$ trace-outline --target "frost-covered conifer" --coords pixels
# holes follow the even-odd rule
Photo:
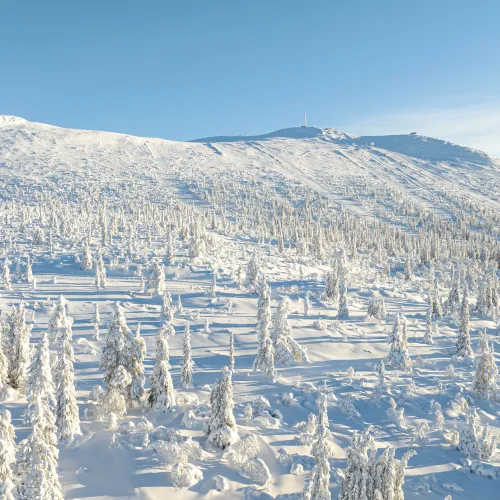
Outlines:
[[[8,384],[9,362],[7,357],[4,352],[5,341],[4,336],[7,332],[7,325],[2,322],[0,325],[0,392]]]
[[[371,396],[372,402],[378,405],[383,395],[387,389],[385,378],[386,373],[385,368],[385,364],[383,360],[380,360],[377,366],[377,383],[375,387]]]
[[[166,263],[169,265],[173,264],[175,256],[174,248],[173,243],[172,233],[170,230],[167,235],[166,253],[165,255]]]
[[[458,335],[456,342],[456,356],[463,358],[472,358],[473,354],[470,336],[470,320],[469,311],[468,290],[465,286],[462,302]]]
[[[4,262],[3,270],[2,275],[3,282],[3,286],[6,291],[10,291],[12,290],[10,274],[8,257],[6,258]]]
[[[18,479],[17,495],[22,499],[53,500],[63,500],[62,492],[57,473],[58,450],[56,446],[57,440],[55,430],[54,417],[48,403],[39,395],[35,401],[33,417],[33,427],[32,432],[24,444],[21,454],[24,461],[18,461],[17,473]]]
[[[169,292],[166,290],[162,296],[162,301],[160,321],[164,322],[168,322],[172,323],[174,320],[174,312],[172,306],[172,298]]]
[[[71,342],[72,332],[71,334],[72,329],[73,319],[67,316],[66,311],[67,302],[64,296],[60,295],[54,316],[49,320],[47,330],[48,333],[53,342],[57,341],[64,334],[67,329],[70,333],[70,340]]]
[[[498,375],[498,371],[492,345],[490,348],[486,331],[482,331],[481,347],[481,351],[479,359],[477,363],[475,377],[473,385],[473,393],[478,399],[489,400],[495,400],[498,395],[498,388],[496,380]]]
[[[50,360],[49,342],[47,334],[43,333],[34,353],[28,372],[26,387],[26,395],[28,404],[25,415],[25,420],[28,424],[33,422],[33,417],[38,397],[42,397],[53,407],[55,404],[55,391],[52,376]]]
[[[178,296],[176,309],[178,314],[182,314],[184,310],[183,307],[181,298],[180,293]]]
[[[7,320],[7,324],[4,347],[5,348],[9,365],[8,376],[8,383],[13,388],[24,392],[30,359],[30,354],[29,341],[31,330],[31,325],[26,325],[25,316],[26,313],[24,304],[22,301],[13,311]]]
[[[232,373],[227,366],[222,369],[222,378],[216,382],[212,389],[210,396],[210,402],[211,410],[206,432],[209,442],[220,448],[224,449],[239,440],[237,427],[233,412],[234,407],[232,385]]]
[[[311,453],[314,459],[315,464],[311,472],[305,487],[302,498],[310,500],[328,500],[332,497],[329,490],[330,478],[330,465],[329,460],[333,455],[332,437],[329,428],[329,424],[327,410],[327,400],[324,394],[318,399],[319,415],[317,421],[313,444],[311,449]]]
[[[80,265],[80,269],[86,271],[91,270],[93,266],[93,261],[88,242],[86,242],[83,251],[83,253]]]
[[[32,268],[31,261],[30,257],[28,257],[27,265],[26,268],[25,279],[27,283],[33,283],[33,279],[34,279]]]
[[[165,276],[163,266],[158,261],[154,260],[149,271],[147,286],[147,290],[154,295],[162,295],[165,290]]]
[[[13,469],[16,459],[16,453],[15,432],[14,427],[12,424],[10,411],[6,409],[2,409],[0,412],[0,499],[3,492],[3,494],[7,500],[15,498],[12,496],[14,488]]]
[[[288,320],[288,316],[290,311],[290,301],[286,296],[279,304],[277,309],[272,318],[272,338],[274,350],[274,359],[276,363],[289,365],[297,363],[307,363],[308,360],[306,352],[307,348],[299,345],[291,336],[292,331]]]
[[[423,342],[429,345],[433,345],[434,344],[433,335],[434,330],[433,326],[432,309],[432,305],[429,303],[427,311],[426,320],[426,330],[424,335]]]
[[[434,417],[433,424],[435,429],[437,430],[441,430],[443,429],[445,420],[443,414],[441,406],[438,402],[437,402],[433,400],[431,402],[431,407],[430,411],[433,415]]]
[[[146,356],[146,341],[142,338],[141,333],[140,323],[137,324],[136,332],[130,343],[130,352],[129,356],[131,369],[130,372],[132,377],[131,394],[131,399],[136,402],[138,402],[143,398],[145,390],[144,389],[145,379],[144,360]]]
[[[374,452],[377,446],[371,435],[371,430],[370,426],[361,433],[354,433],[351,446],[347,448],[347,468],[344,472],[344,478],[338,500],[403,500],[404,471],[410,458],[415,455],[415,451],[411,450],[405,453],[400,461],[395,459],[395,449],[391,447],[385,448],[384,452],[378,457]]]
[[[149,406],[153,408],[165,411],[175,405],[175,400],[172,380],[170,373],[168,336],[176,334],[171,324],[168,322],[161,327],[156,336],[156,360],[151,379],[151,389],[149,393],[148,400]]]
[[[339,284],[339,303],[337,317],[339,319],[346,319],[350,317],[348,306],[348,293],[346,284],[345,280],[341,280]]]
[[[185,328],[184,340],[183,345],[183,363],[181,375],[181,382],[184,388],[193,386],[193,363],[191,355],[191,346],[190,327],[188,323],[186,323]]]
[[[490,461],[496,452],[498,441],[488,426],[482,427],[479,422],[479,418],[475,409],[473,410],[466,422],[459,427],[459,440],[457,449],[463,452],[467,458],[477,459],[483,461]]]
[[[96,261],[96,266],[95,285],[97,290],[102,288],[106,288],[107,279],[106,276],[106,270],[102,255],[100,251],[98,251]]]
[[[248,263],[246,271],[246,275],[247,285],[251,288],[255,290],[259,284],[260,266],[260,262],[258,256],[255,251],[253,255]]]
[[[270,289],[264,277],[259,287],[259,295],[257,317],[257,335],[259,344],[256,358],[253,365],[254,371],[261,371],[267,376],[274,380],[277,376],[274,364],[274,348],[270,333],[271,322]]]
[[[69,336],[67,335],[62,338],[58,354],[57,368],[56,407],[56,423],[58,437],[60,442],[71,442],[75,435],[80,435],[80,425],[79,412],[76,397],[74,370],[74,355]]]
[[[311,308],[310,299],[310,291],[308,290],[306,290],[304,297],[304,316],[308,316],[310,308]]]
[[[432,317],[434,320],[442,318],[443,316],[442,308],[440,299],[439,299],[437,286],[438,285],[434,284],[430,292],[429,303],[431,304],[432,310]]]
[[[136,339],[127,325],[123,308],[117,301],[114,306],[114,311],[105,340],[105,344],[102,354],[100,364],[101,369],[105,372],[104,381],[106,388],[109,388],[109,384],[119,366],[122,366],[129,376],[130,380],[128,386],[124,387],[124,391],[123,395],[128,402],[132,397],[132,381],[136,371],[137,363],[140,363],[140,356],[142,355],[141,346],[137,344]],[[119,383],[115,384],[115,388],[126,379],[121,376]]]
[[[372,318],[378,321],[385,321],[386,317],[386,312],[385,305],[383,297],[380,298],[375,296],[371,296],[369,301],[367,313],[366,317],[366,321],[370,321]]]
[[[401,314],[397,313],[394,321],[393,328],[389,336],[390,351],[386,359],[386,362],[393,367],[405,369],[410,366],[410,360],[408,352],[407,341],[405,338],[405,319]]]
[[[453,317],[457,316],[460,306],[460,296],[459,292],[460,288],[460,276],[457,274],[457,278],[453,280],[449,291],[448,298],[446,304],[447,308],[447,312]]]

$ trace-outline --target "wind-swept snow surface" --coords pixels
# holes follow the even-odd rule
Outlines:
[[[4,493],[40,490],[41,498],[56,498],[60,487],[66,499],[340,498],[344,500],[383,498],[497,499],[500,470],[496,439],[500,434],[497,359],[500,249],[500,161],[481,152],[423,136],[354,137],[333,129],[298,127],[253,137],[213,137],[187,143],[95,131],[71,130],[0,115],[0,306],[1,312],[0,399],[0,483]],[[42,476],[57,465],[59,482]]]

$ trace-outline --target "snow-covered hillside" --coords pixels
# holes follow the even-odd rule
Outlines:
[[[11,411],[19,457],[14,462],[4,412],[0,422],[0,482],[10,475],[26,499],[38,485],[29,472],[45,468],[25,454],[42,445],[55,454],[42,435],[58,430],[58,473],[65,499],[141,498],[298,498],[311,477],[319,478],[302,498],[324,499],[321,486],[344,500],[361,499],[359,478],[371,474],[366,446],[391,447],[379,460],[381,497],[370,486],[366,498],[398,498],[401,487],[405,498],[456,499],[497,498],[500,462],[492,436],[500,436],[500,414],[494,365],[498,331],[500,247],[500,161],[481,152],[419,135],[356,137],[331,129],[297,127],[257,136],[216,137],[180,142],[95,131],[71,130],[0,115],[0,260],[4,269],[0,299],[5,371],[0,360],[1,407]],[[80,425],[68,425],[73,368]],[[29,354],[22,338],[22,309],[31,328]],[[393,450],[398,461],[411,449],[404,486],[401,481],[404,462],[390,461]],[[52,402],[45,382],[51,372],[58,398]],[[47,423],[44,404],[57,415],[54,430]],[[371,426],[370,436],[353,438]],[[189,383],[191,355],[193,383]]]

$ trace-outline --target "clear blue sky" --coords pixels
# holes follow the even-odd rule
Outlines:
[[[445,137],[463,136],[466,143],[469,137],[500,131],[500,2],[496,0],[250,0],[181,0],[177,1],[75,0],[0,1],[0,114],[13,114],[31,120],[69,127],[98,129],[183,140],[211,135],[260,133],[300,124],[304,110],[314,126],[343,128],[354,133],[383,133],[414,130]],[[475,122],[474,131],[464,130],[457,122]]]

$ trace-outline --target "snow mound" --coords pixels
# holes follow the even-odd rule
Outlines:
[[[0,115],[0,127],[7,126],[21,125],[27,123],[27,120],[23,119],[24,118],[14,116],[6,115]]]

